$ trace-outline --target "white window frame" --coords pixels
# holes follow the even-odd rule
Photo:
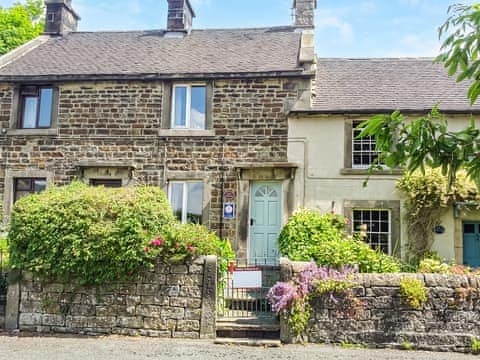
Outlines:
[[[357,129],[358,124],[359,124],[363,121],[361,121],[356,120],[352,122],[352,126],[351,141],[352,142],[351,153],[352,168],[355,169],[367,169],[374,163],[364,164],[355,164],[355,160],[354,159],[356,154],[360,153],[360,154],[364,151],[362,150],[358,152],[355,151],[355,141],[367,141],[367,139],[366,138],[360,139],[356,139],[356,137],[355,133]],[[368,142],[369,140],[370,144],[376,145],[375,139],[373,137],[369,137]],[[378,157],[379,153],[380,152],[376,151],[375,152]],[[369,153],[373,153],[374,151],[368,151]],[[377,165],[381,165],[383,164],[379,164]]]
[[[187,223],[187,211],[188,201],[188,184],[195,183],[201,183],[203,188],[202,189],[202,209],[203,209],[204,195],[204,189],[205,185],[203,181],[197,180],[176,180],[174,181],[170,181],[168,187],[168,195],[169,203],[172,204],[172,188],[174,184],[183,184],[182,205],[182,212],[181,221],[183,224]],[[202,212],[202,224],[204,219],[203,216],[203,211]]]
[[[384,211],[388,212],[388,250],[387,254],[392,256],[392,213],[391,209],[385,208],[366,208],[362,207],[360,208],[356,207],[352,209],[352,217],[351,221],[352,227],[352,231],[353,233],[357,233],[361,232],[354,228],[354,212],[357,211],[371,211],[369,212],[378,211]],[[383,232],[372,232],[367,230],[367,235],[368,233],[379,234],[386,234]],[[372,244],[368,243],[366,243],[370,246]]]
[[[183,129],[202,130],[206,130],[206,116],[207,118],[206,110],[205,106],[205,123],[203,129],[191,129],[191,101],[192,87],[205,87],[205,92],[207,85],[204,83],[179,83],[173,85],[172,91],[171,122],[171,129]],[[186,119],[185,126],[180,126],[175,124],[176,97],[176,87],[187,87],[186,102]]]

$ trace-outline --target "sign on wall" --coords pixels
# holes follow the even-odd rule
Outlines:
[[[238,269],[234,271],[233,276],[233,288],[253,289],[257,289],[262,287],[262,271],[256,267],[251,269],[247,268],[248,269]]]
[[[235,203],[227,202],[223,204],[223,215],[224,219],[234,219],[235,217]]]

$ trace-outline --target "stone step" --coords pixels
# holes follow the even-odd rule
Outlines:
[[[281,345],[280,340],[268,339],[246,338],[218,338],[214,340],[214,344],[223,345],[234,345],[247,346],[270,347],[280,347]]]
[[[278,320],[274,317],[252,317],[250,318],[231,318],[219,319],[216,324],[216,330],[217,338],[248,338],[261,339],[278,340],[280,337],[280,325]]]

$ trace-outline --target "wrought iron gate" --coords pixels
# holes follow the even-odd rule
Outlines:
[[[228,271],[219,274],[219,294],[217,308],[219,318],[233,318],[274,317],[275,315],[267,298],[268,291],[280,278],[278,260],[274,259],[261,259],[253,260],[238,259],[229,263]]]

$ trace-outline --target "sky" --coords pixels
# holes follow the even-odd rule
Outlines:
[[[437,34],[437,28],[447,19],[447,9],[450,4],[461,2],[468,5],[476,0],[319,0],[316,15],[316,52],[321,57],[344,57],[351,58],[374,57],[431,57],[438,54],[440,44]],[[159,29],[166,27],[167,0],[72,0],[73,7],[82,18],[79,24],[79,31]],[[291,10],[292,0],[191,0],[197,16],[194,20],[194,28],[262,27],[267,26],[288,25],[292,23]],[[0,0],[0,6],[9,6],[17,0]]]

